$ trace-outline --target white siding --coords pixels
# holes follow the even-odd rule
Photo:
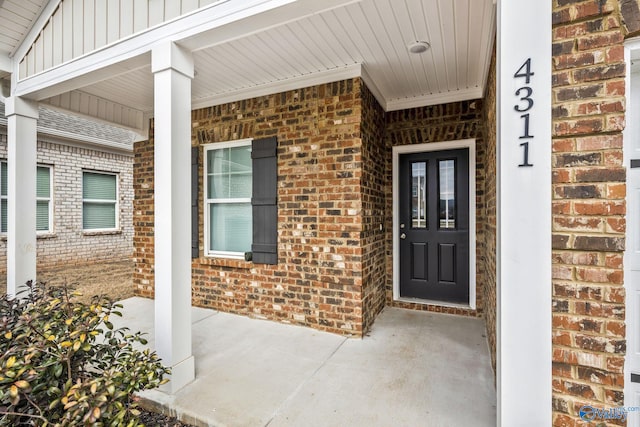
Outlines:
[[[73,13],[71,18],[72,20],[73,56],[74,58],[84,54],[84,9],[83,0],[66,0],[72,2],[72,7]]]
[[[107,12],[107,5],[106,1],[98,1],[95,5],[95,35],[94,48],[98,48],[107,44],[107,24],[106,20]]]
[[[144,118],[141,111],[119,104],[104,99],[81,91],[72,91],[48,99],[48,104],[67,110],[87,115],[134,129],[143,130],[144,126],[143,122]]]
[[[148,0],[133,0],[133,29],[134,33],[141,31],[148,28],[149,17],[148,14]]]
[[[56,38],[55,42],[52,42],[52,58],[53,64],[58,64],[62,63],[63,57],[63,53],[62,36],[61,38],[63,24],[62,19],[62,13],[54,13],[51,21],[52,33],[56,34]],[[20,75],[24,74],[23,73],[21,68]],[[53,35],[52,36],[53,41]]]
[[[49,20],[28,52],[21,60],[20,79],[51,68],[129,36],[221,0],[62,0],[60,6]],[[14,37],[19,38],[18,30]],[[0,38],[0,47],[4,41]]]
[[[73,5],[71,0],[62,2],[61,6],[56,13],[61,13],[63,22],[61,30],[56,28],[57,31],[62,31],[60,44],[62,44],[63,58],[63,63],[73,58],[73,19],[72,7]],[[34,56],[33,55],[33,50],[27,54],[27,58]],[[31,72],[30,68],[27,69]]]
[[[120,9],[119,0],[107,0],[107,15],[106,19],[107,33],[107,43],[112,43],[120,39],[121,22],[120,19]],[[132,20],[132,16],[128,17],[123,17],[123,18]]]

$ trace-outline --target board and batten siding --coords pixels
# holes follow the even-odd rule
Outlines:
[[[30,49],[20,61],[19,75],[21,79],[31,76],[103,47],[134,34],[221,0],[62,0],[32,45]]]
[[[141,130],[144,128],[144,116],[143,112],[109,100],[78,90],[74,90],[49,98],[47,101],[50,105],[78,113],[85,114],[128,127]]]

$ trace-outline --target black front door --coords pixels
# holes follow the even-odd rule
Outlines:
[[[401,155],[399,160],[399,204],[399,230],[395,230],[400,235],[400,297],[469,304],[469,162],[468,149],[461,149]]]

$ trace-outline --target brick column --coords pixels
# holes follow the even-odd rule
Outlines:
[[[626,174],[623,163],[623,131],[625,124],[626,67],[624,61],[624,29],[621,23],[621,14],[635,1],[595,3],[587,0],[554,3],[553,20],[553,299],[553,426],[581,425],[580,408],[585,404],[597,409],[616,408],[624,405],[624,374],[626,343],[624,269],[623,264],[626,224]],[[594,420],[593,424],[604,424],[605,420]]]
[[[194,359],[192,355],[191,324],[191,204],[190,196],[191,180],[190,168],[191,164],[191,81],[194,72],[192,55],[184,51],[170,41],[152,49],[152,69],[154,80],[155,143],[154,154],[155,174],[154,178],[155,218],[155,339],[156,349],[164,364],[172,369],[171,380],[164,389],[173,394],[194,379]]]
[[[11,97],[6,99],[5,104],[8,132],[8,216],[7,239],[7,295],[15,295],[25,284],[27,280],[36,280],[36,175],[37,161],[36,157],[38,108],[36,104],[18,97]]]

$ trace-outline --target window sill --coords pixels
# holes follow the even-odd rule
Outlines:
[[[45,232],[43,233],[37,233],[36,238],[39,239],[50,239],[58,237],[56,236],[58,235],[54,232]]]
[[[115,230],[94,230],[96,231],[88,230],[83,230],[82,235],[85,236],[92,236],[111,235],[115,235],[122,234],[122,230],[118,229],[113,229]]]
[[[202,265],[207,265],[211,266],[228,267],[242,269],[250,269],[255,267],[254,263],[250,261],[246,261],[242,259],[227,258],[206,256],[192,259]]]
[[[52,239],[57,237],[57,234],[54,232],[45,232],[43,233],[37,233],[36,237],[38,240],[43,239]],[[0,241],[7,241],[7,235],[8,234],[4,233],[0,235]]]

